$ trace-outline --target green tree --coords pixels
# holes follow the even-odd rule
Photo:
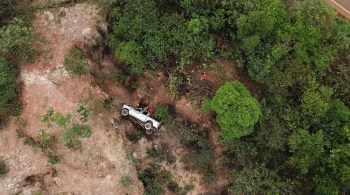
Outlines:
[[[304,114],[311,116],[320,117],[324,115],[328,110],[330,108],[330,104],[332,92],[332,89],[328,87],[322,86],[321,86],[315,81],[310,81],[308,85],[309,85],[307,90],[304,93],[302,97],[302,104],[301,106]]]
[[[33,29],[25,23],[22,19],[15,17],[9,23],[9,24],[0,29],[0,52],[4,54],[11,53],[18,55],[23,59],[26,60],[31,60],[32,56],[31,55],[32,52],[30,47],[34,40],[35,35]]]
[[[248,135],[253,131],[254,126],[258,121],[261,115],[261,111],[259,103],[256,99],[251,96],[249,92],[244,85],[237,81],[227,83],[219,88],[211,101],[206,103],[208,108],[209,108],[217,113],[216,121],[220,124],[222,137],[226,140],[230,141],[243,136]]]

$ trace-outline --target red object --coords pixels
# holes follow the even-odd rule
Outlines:
[[[148,110],[148,111],[150,114],[154,114],[155,110],[154,111],[153,107],[149,107]]]
[[[201,78],[204,79],[207,77],[206,73],[204,72],[201,73]]]

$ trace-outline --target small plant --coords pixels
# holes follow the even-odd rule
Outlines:
[[[142,133],[139,131],[135,130],[131,130],[131,131],[126,132],[126,136],[128,139],[129,140],[132,142],[134,142],[134,143],[138,141],[142,138]]]
[[[165,123],[167,123],[170,119],[170,118],[167,107],[163,106],[156,106],[155,109],[155,117],[159,119]]]
[[[80,118],[81,122],[87,122],[88,120],[88,115],[89,117],[90,112],[86,106],[80,105],[77,110],[77,111],[80,115],[81,116]]]
[[[59,163],[60,161],[59,157],[50,153],[49,153],[47,157],[48,161],[48,163],[50,163],[52,165]]]
[[[33,139],[32,137],[29,137],[25,139],[24,142],[25,145],[28,145],[34,148],[38,148],[39,146],[38,142]]]
[[[114,68],[111,72],[110,70],[109,77],[113,82],[123,85],[124,84],[126,79],[126,75],[119,69],[118,68]]]
[[[16,130],[16,137],[19,139],[24,137],[24,136],[23,132],[17,129]]]
[[[81,51],[75,47],[74,47],[70,49],[70,54],[67,56],[65,56],[64,61],[65,69],[69,72],[75,75],[82,75],[88,73],[88,63],[87,59]]]
[[[172,98],[173,99],[177,99],[179,95],[179,87],[182,83],[182,79],[181,78],[176,76],[177,75],[170,75],[168,81],[169,79],[168,89],[169,87],[170,94]]]
[[[66,146],[75,150],[81,150],[81,143],[79,139],[77,138],[89,138],[91,135],[92,134],[91,127],[87,125],[75,124],[73,124],[73,127],[69,129],[66,130],[63,135],[62,140],[63,142]]]
[[[69,112],[65,117],[62,113],[58,112],[57,112],[53,115],[52,119],[56,124],[59,128],[63,128],[67,127],[67,123],[72,120],[72,116]]]
[[[180,191],[180,187],[179,187],[178,183],[177,183],[174,181],[170,181],[167,186],[170,191],[175,192],[179,192]]]
[[[17,118],[16,118],[14,123],[18,126],[24,128],[27,126],[27,121],[19,117]]]
[[[131,177],[127,176],[122,176],[120,180],[120,182],[123,187],[127,187],[134,183],[134,182]]]
[[[38,133],[38,135],[41,141],[38,142],[38,145],[40,149],[44,150],[51,146],[52,146],[52,145],[55,141],[55,137],[52,135],[48,133],[44,130],[40,130]]]
[[[155,162],[160,163],[165,160],[165,155],[163,151],[162,150],[158,150],[153,148],[151,149],[147,149],[147,153],[149,157],[151,157],[155,159]]]
[[[53,125],[51,123],[53,115],[54,115],[54,111],[52,107],[49,107],[46,112],[46,114],[40,117],[41,122],[46,123],[48,128],[49,128]]]
[[[0,159],[0,177],[2,177],[9,171],[7,167],[7,166],[4,161]]]

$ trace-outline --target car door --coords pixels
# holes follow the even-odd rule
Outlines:
[[[133,109],[129,111],[129,114],[135,118],[143,122],[145,122],[147,118],[147,116],[143,114],[136,110]]]

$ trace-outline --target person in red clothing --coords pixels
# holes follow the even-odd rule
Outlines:
[[[148,110],[148,112],[151,114],[149,115],[153,115],[155,111],[153,107],[149,107]]]
[[[200,80],[206,79],[207,76],[205,72],[203,72],[202,71]]]

